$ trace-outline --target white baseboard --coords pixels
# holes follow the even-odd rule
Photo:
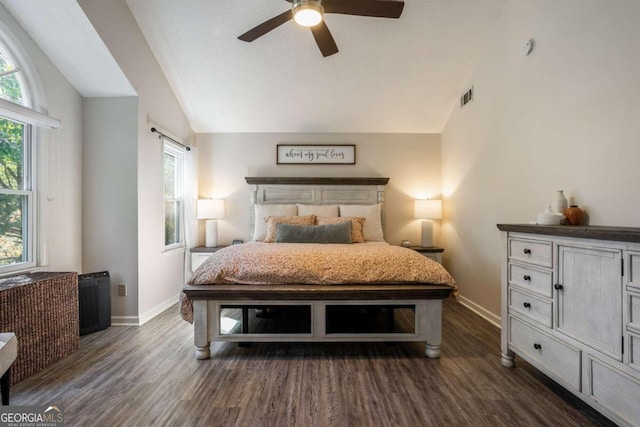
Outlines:
[[[141,326],[172,306],[179,302],[179,293],[164,302],[149,310],[139,316],[111,316],[111,326]]]
[[[112,316],[111,319],[111,326],[138,326],[139,324],[138,316]]]
[[[501,329],[501,318],[492,313],[468,299],[463,296],[459,296],[458,299],[459,303],[480,316],[495,326]]]
[[[139,316],[140,326],[152,319],[172,306],[178,303],[180,298],[180,294],[178,293],[164,302],[149,310]]]
[[[179,294],[178,294],[144,313],[140,316],[113,316],[111,319],[112,326],[140,326],[149,321],[178,302],[179,302]],[[501,318],[490,312],[481,306],[463,296],[459,296],[458,300],[460,304],[477,314],[495,326],[501,328]]]

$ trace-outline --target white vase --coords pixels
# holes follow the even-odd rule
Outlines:
[[[568,207],[568,203],[567,198],[563,195],[563,190],[558,190],[560,191],[557,191],[551,205],[553,212],[559,213],[560,214],[564,214],[565,211]]]

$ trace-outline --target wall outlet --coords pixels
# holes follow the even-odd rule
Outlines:
[[[123,297],[127,296],[127,285],[125,284],[118,284],[118,296]]]

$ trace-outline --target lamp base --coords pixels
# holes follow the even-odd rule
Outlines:
[[[421,246],[426,247],[433,247],[433,220],[424,219],[422,220],[421,241]]]
[[[205,247],[218,247],[218,237],[217,220],[205,220]]]

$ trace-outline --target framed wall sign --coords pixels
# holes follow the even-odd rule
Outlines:
[[[355,144],[347,145],[341,144],[331,145],[291,144],[277,144],[277,164],[344,164],[351,165],[355,164]]]

